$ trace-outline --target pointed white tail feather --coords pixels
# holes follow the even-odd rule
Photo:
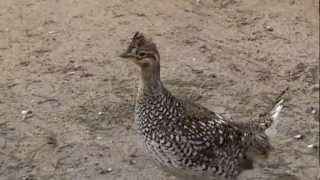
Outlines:
[[[280,100],[279,100],[273,108],[270,113],[271,115],[271,117],[274,121],[278,118],[279,114],[281,111],[283,107],[283,104],[284,100],[282,99]]]
[[[282,99],[280,99],[275,105],[272,109],[270,113],[270,117],[272,120],[273,121],[271,126],[264,132],[268,133],[266,134],[271,137],[276,135],[277,131],[276,132],[276,128],[279,122],[279,115],[281,111],[283,108],[283,104],[284,100]]]

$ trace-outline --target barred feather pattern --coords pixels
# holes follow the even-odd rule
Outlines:
[[[246,122],[229,121],[224,119],[221,115],[211,111],[204,107],[195,103],[179,99],[174,96],[162,85],[160,77],[160,56],[156,45],[149,39],[145,38],[142,33],[136,32],[130,44],[125,52],[121,54],[121,57],[130,59],[141,68],[140,84],[138,94],[135,111],[135,118],[144,141],[146,151],[155,161],[161,168],[182,179],[203,180],[234,180],[242,171],[252,169],[254,161],[260,157],[266,158],[272,149],[269,139],[265,131],[268,129],[273,129],[278,122],[278,117],[283,105],[283,100],[279,100],[271,110],[263,115],[257,120]]]
[[[178,176],[185,178],[196,177],[206,179],[213,179],[217,178],[233,179],[240,174],[240,172],[249,167],[242,167],[242,163],[249,164],[252,169],[252,161],[246,157],[248,151],[254,142],[254,135],[250,132],[242,131],[239,127],[224,120],[222,116],[208,110],[201,106],[180,100],[173,96],[166,89],[164,92],[155,96],[143,96],[138,98],[136,109],[136,119],[139,125],[139,129],[143,136],[146,150],[160,167]]]

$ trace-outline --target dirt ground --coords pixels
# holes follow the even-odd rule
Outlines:
[[[134,100],[137,91],[138,67],[118,57],[135,31],[142,31],[157,43],[162,57],[162,79],[167,88],[179,97],[190,98],[229,118],[247,120],[263,112],[280,92],[289,86],[285,108],[278,126],[276,136],[272,139],[275,149],[268,160],[258,165],[256,169],[243,173],[240,180],[312,180],[318,177],[319,155],[318,148],[307,148],[311,143],[318,145],[319,135],[319,0],[259,0],[164,0],[160,1],[140,0],[0,0],[0,180],[7,180],[160,180],[174,179],[157,168],[144,153],[133,119]],[[294,138],[300,134],[301,138]]]

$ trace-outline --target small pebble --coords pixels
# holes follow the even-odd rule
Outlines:
[[[275,30],[270,26],[266,26],[266,30],[271,31]]]
[[[315,144],[310,144],[306,147],[311,148],[317,148],[317,145]]]
[[[74,75],[76,73],[73,71],[66,73],[69,75]]]
[[[316,109],[312,109],[311,113],[314,114],[316,114]]]
[[[98,115],[103,115],[103,112],[98,112]]]
[[[32,111],[28,110],[22,110],[21,113],[22,114],[24,115],[32,113]]]
[[[129,164],[132,165],[133,165],[137,163],[136,160],[132,160],[134,159],[130,160],[129,159]]]
[[[49,31],[48,34],[53,34],[58,33],[58,31]]]
[[[98,140],[102,140],[103,138],[99,136],[95,138]]]
[[[107,169],[107,172],[112,172],[113,169],[110,167]]]
[[[302,139],[304,137],[300,134],[298,134],[293,137],[296,139]]]
[[[109,169],[102,170],[101,169],[100,174],[104,174],[112,172],[112,168],[107,168]]]
[[[21,113],[23,115],[22,119],[23,117],[23,120],[30,118],[33,116],[32,113],[32,111],[28,110],[22,110]]]

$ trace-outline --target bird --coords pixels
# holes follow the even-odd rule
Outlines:
[[[156,45],[153,40],[148,38],[142,32],[136,32],[124,52],[119,55],[122,59],[128,59],[138,66],[140,70],[140,75],[137,96],[135,102],[135,121],[143,141],[145,152],[154,160],[155,164],[169,174],[181,179],[200,180],[236,180],[239,175],[244,171],[253,169],[255,161],[266,159],[274,148],[270,143],[270,139],[266,133],[267,129],[273,127],[279,120],[279,114],[283,108],[284,99],[279,97],[269,110],[257,119],[244,122],[229,120],[201,105],[186,99],[176,97],[166,88],[161,80],[160,73],[160,54]]]

